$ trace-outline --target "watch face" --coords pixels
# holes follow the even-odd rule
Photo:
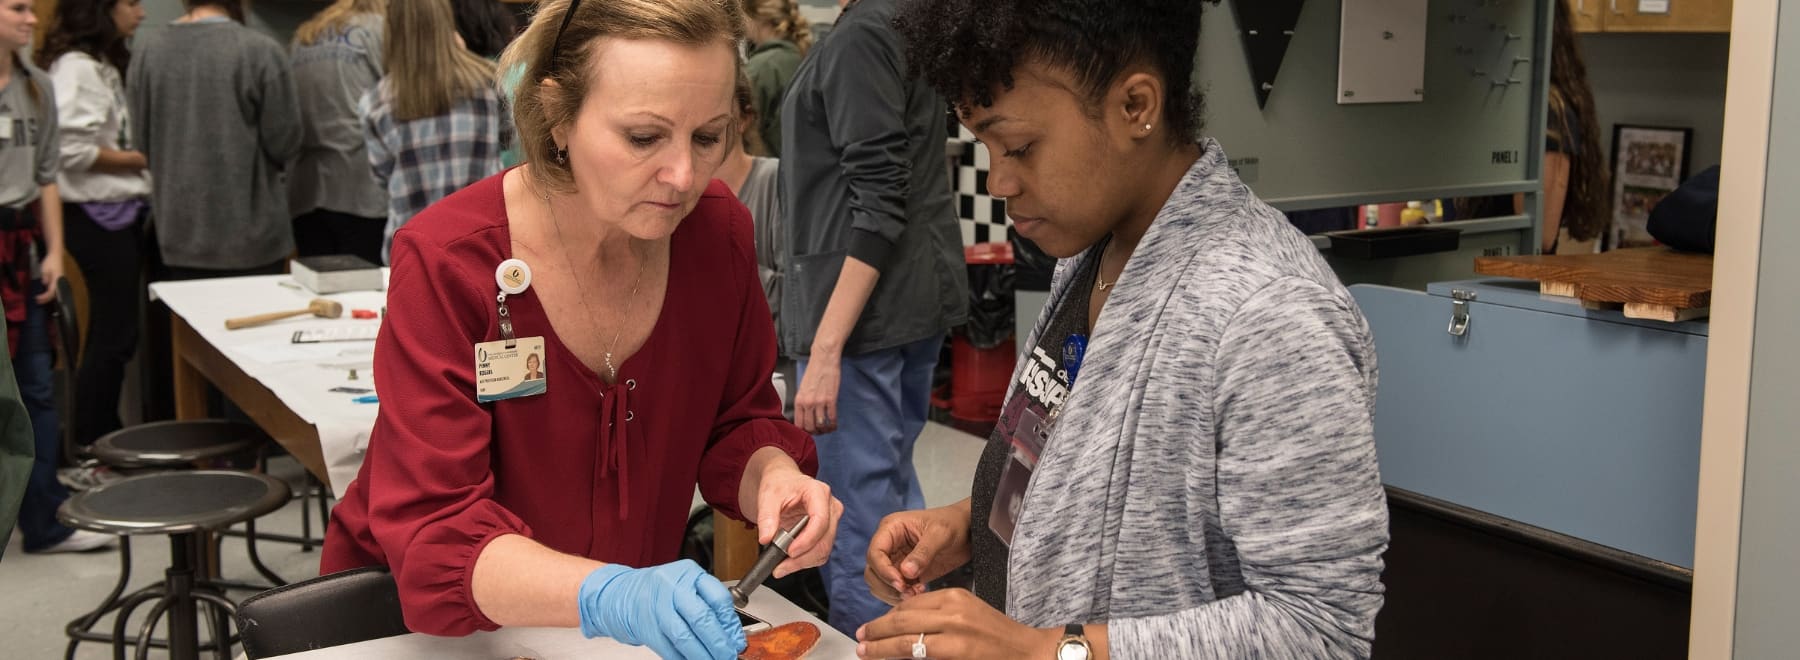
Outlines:
[[[1069,641],[1062,644],[1059,648],[1057,654],[1058,660],[1088,660],[1089,656],[1089,651],[1087,647],[1077,642]]]

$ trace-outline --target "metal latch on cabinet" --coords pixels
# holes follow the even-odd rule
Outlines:
[[[1470,303],[1477,299],[1477,294],[1474,290],[1453,289],[1451,295],[1453,302],[1453,314],[1447,330],[1450,335],[1463,338],[1467,334],[1471,320],[1471,310]]]

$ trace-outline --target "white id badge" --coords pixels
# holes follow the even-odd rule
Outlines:
[[[505,340],[476,344],[475,359],[478,402],[483,403],[544,394],[547,390],[547,378],[545,372],[545,341],[543,337],[526,337],[517,339],[513,348],[508,348]]]
[[[14,137],[14,122],[13,117],[9,114],[0,114],[0,141],[11,141]]]
[[[1005,434],[1012,448],[998,483],[988,522],[990,528],[1005,545],[1011,547],[1014,530],[1022,513],[1022,506],[1031,478],[1049,431],[1049,424],[1032,409],[1021,410],[1014,426]]]

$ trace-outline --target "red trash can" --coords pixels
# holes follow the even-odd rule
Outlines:
[[[938,400],[940,407],[947,407],[951,418],[960,421],[984,424],[996,423],[1004,404],[1004,397],[1014,370],[1017,352],[1015,340],[1012,336],[1013,312],[1010,269],[1014,262],[1011,244],[1006,243],[983,243],[965,248],[965,262],[969,268],[972,295],[971,322],[1003,328],[1005,339],[985,347],[971,340],[969,328],[960,329],[952,336],[951,377],[947,395]],[[992,338],[995,332],[978,333]]]

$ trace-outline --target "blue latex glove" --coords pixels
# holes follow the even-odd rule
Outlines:
[[[732,660],[747,647],[746,637],[727,588],[690,559],[673,563],[639,570],[611,563],[595,570],[581,584],[578,601],[582,632],[589,638],[604,636],[626,644],[646,646],[663,658],[689,660]]]

